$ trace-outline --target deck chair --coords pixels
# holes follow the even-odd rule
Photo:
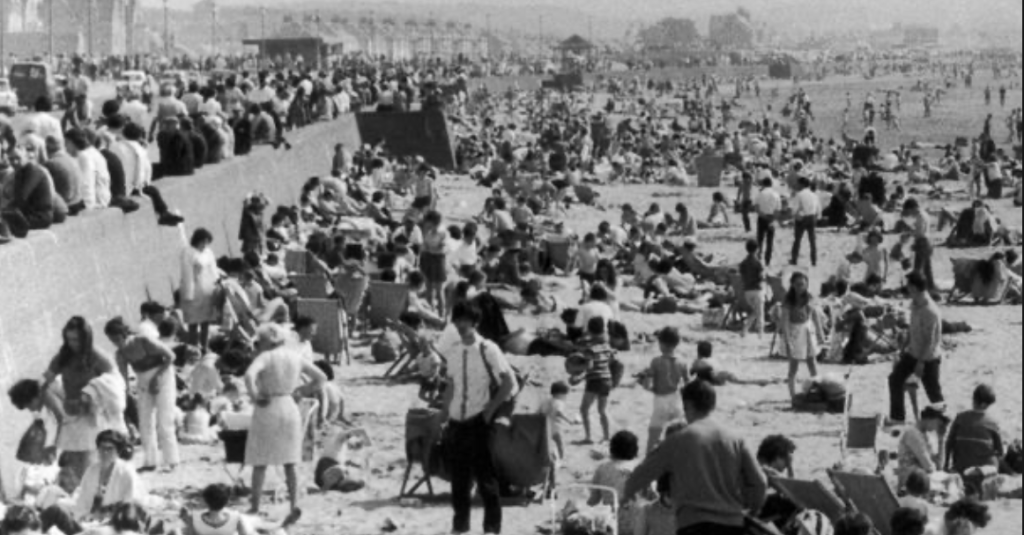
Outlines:
[[[408,308],[409,289],[406,285],[374,281],[369,284],[367,292],[369,302],[368,321],[372,328],[383,328],[387,326],[389,320],[397,320]]]
[[[853,396],[848,387],[844,415],[844,421],[840,441],[841,457],[844,463],[851,452],[871,450],[877,460],[878,449],[877,443],[884,421],[884,416],[878,415],[869,417],[857,416],[852,416]]]
[[[973,294],[974,284],[978,266],[980,260],[957,258],[950,260],[953,266],[954,280],[954,286],[950,293],[948,300],[949,305],[959,303]]]
[[[742,323],[747,316],[754,313],[746,298],[743,281],[739,273],[733,272],[729,273],[730,281],[730,286],[733,292],[733,302],[722,323],[722,328],[727,328],[731,324],[738,322]]]
[[[224,464],[222,468],[234,487],[239,488],[247,488],[243,478],[243,474],[246,468],[246,450],[249,432],[246,430],[223,430],[219,433],[219,437],[224,447],[225,453],[225,457]],[[232,466],[236,467],[233,471]]]
[[[441,468],[445,463],[437,463],[436,455],[444,455],[435,449],[441,438],[444,423],[442,412],[431,409],[414,409],[407,412],[405,424],[406,456],[407,467],[404,475],[399,497],[403,498],[413,496],[425,484],[430,496],[434,495],[432,478],[446,479]],[[411,488],[408,487],[413,468],[417,464],[421,465],[422,475]]]
[[[552,455],[548,421],[545,415],[517,414],[511,417],[511,424],[507,426],[495,426],[491,439],[491,448],[495,468],[502,486],[520,489],[543,488],[536,496],[545,496],[551,491],[554,483],[554,460]]]
[[[295,274],[304,275],[308,273],[308,260],[309,252],[305,250],[287,250],[285,253],[285,268],[288,274]]]
[[[551,266],[560,270],[566,274],[570,273],[574,267],[574,253],[575,243],[570,240],[553,242],[546,240],[546,250]]]
[[[297,303],[297,312],[299,316],[306,316],[315,320],[317,324],[317,333],[312,342],[313,351],[327,358],[328,362],[340,364],[343,357],[348,359],[348,363],[351,364],[351,355],[348,349],[348,343],[346,314],[339,301],[327,299],[299,299]]]
[[[294,285],[300,299],[326,299],[330,293],[327,279],[320,275],[292,275],[290,279]]]
[[[417,333],[411,328],[399,321],[392,320],[388,320],[387,325],[387,329],[394,331],[398,336],[402,344],[399,356],[386,372],[384,378],[399,377],[406,375],[410,368],[414,366],[422,350]]]
[[[835,494],[819,481],[807,481],[783,478],[773,478],[769,484],[781,495],[792,502],[803,510],[812,510],[820,512],[834,522],[838,520],[846,511],[846,506]]]
[[[883,476],[875,475],[864,475],[839,472],[829,472],[829,476],[835,486],[837,493],[847,504],[851,508],[871,518],[879,535],[892,535],[891,520],[900,507],[897,497]]]
[[[349,321],[350,332],[355,332],[363,305],[366,293],[370,283],[370,278],[367,276],[357,278],[343,273],[338,275],[334,281],[334,288]]]

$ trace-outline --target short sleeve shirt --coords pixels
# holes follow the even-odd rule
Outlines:
[[[458,422],[465,422],[473,419],[482,414],[491,400],[491,388],[500,382],[500,378],[503,373],[513,373],[512,369],[500,348],[492,342],[477,335],[471,345],[466,345],[456,333],[445,333],[439,342],[438,351],[447,358],[448,366],[448,373],[453,393],[452,403],[449,412],[451,419]]]

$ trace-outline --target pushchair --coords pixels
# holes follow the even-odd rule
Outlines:
[[[552,535],[619,535],[620,498],[616,490],[609,487],[581,484],[575,484],[557,488],[552,491],[550,526]],[[593,501],[591,497],[600,497],[602,502],[611,502],[610,506],[604,503],[594,506],[587,505]]]

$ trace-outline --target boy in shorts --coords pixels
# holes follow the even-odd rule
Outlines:
[[[654,412],[649,426],[648,453],[654,450],[660,443],[666,427],[671,423],[685,418],[679,389],[689,382],[690,376],[688,368],[684,361],[676,355],[681,338],[677,328],[666,328],[658,333],[660,355],[652,360],[650,367],[643,374],[642,384],[654,394]]]

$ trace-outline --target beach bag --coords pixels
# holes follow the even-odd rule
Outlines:
[[[613,388],[619,388],[625,375],[625,366],[621,361],[613,356],[610,361],[609,367],[612,377],[612,384]]]
[[[608,326],[609,345],[614,349],[618,351],[630,351],[631,345],[628,329],[623,323],[615,321],[611,321]]]
[[[45,451],[48,434],[45,426],[45,422],[41,419],[36,419],[22,437],[16,455],[16,459],[20,462],[31,465],[42,465],[49,464],[50,461]]]
[[[379,364],[383,364],[395,362],[399,357],[399,349],[402,345],[398,334],[392,331],[386,331],[375,341],[371,347],[371,355],[375,363]]]

